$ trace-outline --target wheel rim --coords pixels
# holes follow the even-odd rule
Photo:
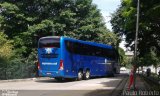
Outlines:
[[[78,79],[82,79],[82,72],[79,72],[78,75]]]
[[[90,76],[90,72],[88,70],[86,73],[86,78],[87,80]]]

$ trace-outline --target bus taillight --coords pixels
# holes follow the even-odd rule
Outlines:
[[[60,60],[60,63],[59,70],[63,70],[63,60]]]

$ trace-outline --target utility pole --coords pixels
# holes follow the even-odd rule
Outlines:
[[[136,27],[135,41],[135,48],[134,52],[135,50],[134,55],[134,72],[133,77],[134,75],[133,87],[135,91],[136,87],[136,85],[135,87],[136,83],[136,74],[137,60],[137,41],[138,37],[139,25],[139,12],[140,0],[138,0],[137,5],[137,14]]]

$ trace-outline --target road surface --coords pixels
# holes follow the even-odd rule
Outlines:
[[[111,96],[117,92],[118,92],[123,89],[123,85],[124,85],[127,79],[128,76],[129,75],[124,72],[123,73],[115,76],[116,77],[111,77],[95,78],[88,80],[77,81],[73,81],[57,82],[57,81],[53,79],[41,80],[31,80],[27,81],[11,82],[6,82],[0,83],[0,96],[39,96],[103,96],[103,95],[107,96]],[[11,94],[9,95],[4,95],[6,94]]]

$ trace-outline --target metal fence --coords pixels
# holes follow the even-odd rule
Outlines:
[[[35,77],[36,72],[36,68],[35,64],[13,64],[11,65],[12,64],[8,65],[2,68],[1,66],[0,69],[0,80],[15,79],[30,78]]]

